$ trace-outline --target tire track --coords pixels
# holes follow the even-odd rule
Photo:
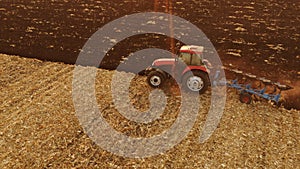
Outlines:
[[[13,120],[20,119],[20,112],[26,110],[31,106],[36,103],[35,100],[37,99],[46,98],[43,102],[49,99],[53,99],[53,97],[44,97],[47,95],[51,95],[50,93],[57,89],[63,85],[63,80],[64,82],[69,75],[70,77],[73,72],[72,71],[73,69],[70,70],[70,67],[66,66],[68,67],[64,67],[61,71],[54,74],[45,80],[37,84],[40,84],[36,86],[35,86],[27,90],[18,95],[21,96],[18,98],[19,102],[16,106],[10,109],[8,110],[10,111],[5,112],[6,116],[4,116],[3,121],[7,122]],[[22,99],[26,93],[27,93],[31,90],[34,90],[33,93],[29,99]],[[48,84],[42,87],[43,83],[44,84],[46,83]],[[53,81],[55,78],[59,78],[57,80]],[[57,97],[56,94],[55,97]],[[39,97],[34,97],[37,96]]]
[[[23,78],[19,81],[14,82],[16,83],[10,84],[7,87],[8,90],[13,89],[18,89],[14,91],[16,92],[14,93],[18,93],[20,95],[32,88],[27,88],[28,86],[33,87],[35,87],[34,84],[28,85],[28,79],[33,79],[37,77],[41,72],[41,70],[49,72],[51,72],[51,68],[53,67],[53,64],[49,64],[44,67],[43,66],[40,70],[33,73],[32,74],[28,74],[28,76],[22,77],[19,78]],[[1,96],[5,99],[9,98],[12,99],[14,98],[10,98],[12,96],[7,95],[3,95],[5,96]],[[15,70],[11,70],[13,74],[14,73],[17,72],[16,68]],[[25,90],[26,88],[28,89],[26,90]],[[39,87],[38,85],[37,87]],[[23,84],[25,85],[22,85]]]
[[[72,77],[73,71],[68,71],[70,72],[65,73],[61,76],[60,76],[58,80],[53,82],[51,88],[45,91],[42,90],[34,95],[39,96],[33,100],[34,104],[26,105],[20,108],[18,111],[11,114],[10,118],[3,120],[8,124],[2,129],[0,131],[7,134],[12,132],[11,130],[22,131],[18,134],[25,135],[32,129],[39,133],[38,135],[42,135],[46,134],[42,131],[39,131],[39,125],[43,125],[44,121],[37,120],[40,118],[48,118],[44,116],[47,116],[56,112],[43,113],[43,111],[53,109],[53,107],[59,108],[59,102],[70,98],[71,101],[71,93],[72,85],[70,85],[72,81]],[[32,108],[38,108],[37,110],[41,110],[38,112],[32,112],[26,111]],[[68,113],[63,117],[74,116]],[[27,121],[32,121],[30,126],[27,125]],[[61,92],[57,95],[53,94],[55,95],[50,96],[51,94]],[[66,90],[61,90],[63,84]],[[45,105],[44,109],[38,107]],[[59,114],[63,114],[65,112],[59,112]],[[25,111],[26,112],[20,113],[21,111]],[[50,117],[50,122],[53,117]],[[48,95],[51,97],[46,97]],[[14,137],[10,139],[15,139]],[[50,105],[49,108],[47,105]]]
[[[0,57],[0,70],[3,75],[1,75],[1,81],[6,83],[3,85],[6,87],[7,87],[16,83],[21,79],[25,78],[29,76],[45,65],[45,62],[35,59],[30,60],[23,58],[12,56],[1,54]],[[26,60],[26,64],[21,64],[20,61],[23,62],[21,61]]]
[[[61,71],[54,74],[52,74],[53,73],[52,69],[53,69],[54,64],[49,64],[42,68],[43,69],[36,72],[35,72],[26,78],[22,78],[22,80],[15,83],[7,87],[8,91],[11,89],[18,89],[13,92],[19,94],[14,96],[13,97],[8,94],[3,96],[3,100],[7,100],[7,102],[4,102],[3,105],[7,105],[14,106],[14,105],[22,100],[24,100],[24,96],[29,95],[29,97],[37,90],[41,89],[39,88],[44,88],[51,84],[51,81],[69,69],[68,67],[64,67]],[[47,77],[43,77],[39,79],[35,78],[42,76],[40,75],[47,76],[49,73],[51,73],[51,74],[51,75]],[[46,86],[44,84],[48,83]],[[46,72],[46,74],[42,73]],[[38,81],[41,80],[43,81]]]
[[[56,81],[52,83],[51,86],[49,85],[41,89],[36,93],[34,95],[38,97],[33,98],[31,104],[26,104],[25,100],[20,107],[10,110],[12,111],[16,111],[9,115],[9,117],[12,116],[12,117],[18,115],[21,111],[28,110],[32,105],[46,103],[49,101],[54,100],[56,99],[54,98],[60,96],[58,95],[50,95],[54,93],[54,91],[55,91],[63,86],[64,84],[59,81]],[[66,79],[66,78],[71,76],[72,72],[71,71],[65,74],[66,75],[61,76],[61,79]],[[46,97],[47,95],[48,95],[52,97]],[[21,115],[22,116],[17,116],[20,118],[23,116]],[[10,117],[9,121],[11,119]],[[26,113],[25,116],[27,115]]]

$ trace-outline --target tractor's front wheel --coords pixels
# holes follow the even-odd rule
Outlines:
[[[150,86],[155,88],[160,87],[162,86],[165,81],[165,77],[164,76],[161,72],[157,71],[153,71],[149,73],[147,77],[147,82]]]
[[[183,86],[186,90],[194,92],[199,92],[199,94],[203,94],[207,89],[209,84],[209,79],[207,73],[199,71],[192,71],[194,72],[190,73],[184,75],[182,83],[183,83]]]

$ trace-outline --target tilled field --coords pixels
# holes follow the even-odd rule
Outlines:
[[[235,91],[228,89],[226,107],[219,126],[208,141],[202,144],[198,142],[199,136],[205,120],[210,103],[210,91],[200,97],[201,105],[196,123],[188,135],[182,142],[163,154],[142,159],[133,159],[117,156],[100,148],[85,134],[76,116],[72,98],[72,82],[74,66],[61,63],[46,62],[14,56],[0,55],[0,99],[1,103],[0,112],[0,168],[125,168],[249,168],[297,168],[300,158],[299,154],[300,126],[300,112],[295,110],[288,110],[273,106],[266,102],[257,102],[249,105],[241,104]],[[111,95],[111,80],[115,71],[98,69],[95,84],[96,94],[99,108],[103,111],[103,117],[117,130],[131,137],[148,137],[159,133],[165,130],[173,123],[177,116],[178,99],[174,96],[178,95],[178,87],[170,85],[164,90],[169,94],[167,106],[162,116],[157,120],[147,125],[132,123],[118,113],[114,107]],[[148,109],[149,103],[147,94],[152,90],[145,82],[145,77],[136,76],[131,83],[130,94],[131,102],[137,109],[144,110]]]
[[[238,0],[220,0],[216,1],[204,0],[189,0],[187,1],[171,1],[173,14],[183,18],[192,23],[202,30],[212,42],[216,48],[224,64],[231,64],[239,69],[287,83],[285,80],[294,81],[299,73],[300,55],[299,45],[300,41],[300,0],[286,0],[282,1],[270,0],[254,0],[250,1]],[[122,1],[80,0],[54,0],[50,1],[40,0],[24,0],[12,1],[4,0],[0,5],[1,26],[0,31],[0,52],[5,53],[69,63],[75,63],[77,57],[84,44],[93,33],[103,26],[120,17],[140,12],[166,12],[168,7],[166,1],[158,1],[155,8],[155,0],[150,1],[126,0]],[[113,69],[119,64],[120,58],[140,49],[152,47],[157,47],[168,50],[169,45],[166,39],[158,40],[152,37],[143,36],[130,38],[117,45],[107,58],[109,62],[103,63],[102,67]]]

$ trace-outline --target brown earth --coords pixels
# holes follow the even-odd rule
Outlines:
[[[80,1],[68,0],[46,1],[40,0],[34,1],[20,0],[18,1],[3,1],[0,5],[1,26],[0,31],[0,52],[55,61],[62,61],[66,63],[75,63],[80,50],[88,38],[101,27],[113,20],[123,16],[139,12],[148,12],[152,11],[165,12],[171,6],[174,15],[184,18],[194,24],[204,32],[213,43],[225,65],[231,64],[239,69],[285,83],[291,84],[299,80],[300,51],[299,47],[300,39],[300,0],[286,0],[282,1],[270,0],[266,1],[262,0],[247,1],[239,0],[234,1],[224,0],[213,1],[201,0],[176,1],[168,5],[163,1],[158,1],[155,8],[155,0],[151,1],[126,0],[121,2],[117,1],[84,0]],[[118,65],[122,56],[127,56],[130,52],[150,47],[169,48],[168,40],[164,38],[157,40],[152,37],[142,36],[140,38],[134,37],[121,42],[110,54],[101,67],[113,69]]]
[[[182,142],[163,154],[142,159],[133,159],[117,156],[102,149],[94,143],[83,131],[76,116],[72,100],[72,82],[74,66],[61,63],[46,62],[34,59],[21,58],[16,56],[0,55],[0,103],[0,168],[130,168],[297,168],[299,160],[300,120],[300,112],[296,110],[287,110],[283,108],[278,108],[266,102],[258,102],[248,105],[240,103],[234,90],[228,89],[226,106],[220,124],[208,141],[200,145],[198,141],[207,113],[210,103],[210,91],[200,96],[201,106],[195,125],[188,135]],[[103,111],[105,119],[117,130],[131,136],[147,137],[157,134],[166,129],[176,118],[177,101],[171,95],[168,105],[160,119],[148,125],[132,123],[120,115],[114,107],[112,100],[110,86],[112,76],[116,71],[97,69],[96,94],[99,108]],[[147,93],[152,90],[145,82],[145,77],[137,76],[133,79],[130,96],[133,104],[136,108],[143,110],[148,108]],[[178,90],[177,86],[169,86],[172,91]]]

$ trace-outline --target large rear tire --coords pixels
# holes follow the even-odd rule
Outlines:
[[[163,75],[164,74],[158,71],[153,71],[149,73],[147,77],[147,82],[150,86],[155,88],[160,87],[164,84],[165,80],[165,76]]]
[[[188,73],[183,76],[182,84],[184,89],[188,91],[195,92],[199,92],[197,93],[202,94],[207,90],[209,83],[209,79],[207,73],[200,71],[192,71],[192,74]]]

